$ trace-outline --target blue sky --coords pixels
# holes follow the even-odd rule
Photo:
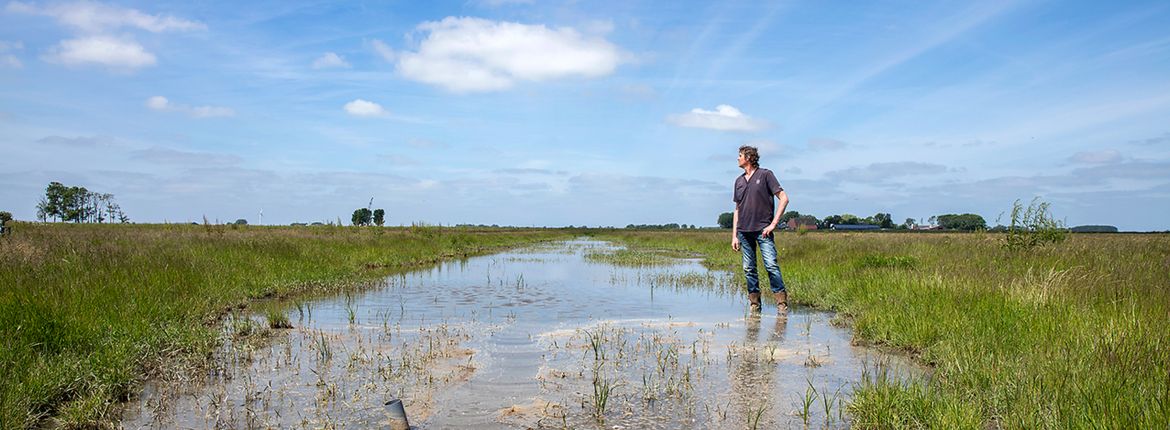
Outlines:
[[[30,220],[50,180],[113,194],[133,220],[143,222],[257,219],[262,208],[266,225],[343,219],[370,200],[388,211],[390,224],[615,225],[672,222],[714,226],[718,213],[729,211],[737,148],[744,143],[761,147],[763,167],[773,169],[793,200],[789,209],[816,215],[891,213],[897,221],[946,213],[979,213],[992,223],[1016,201],[1042,196],[1068,224],[1110,224],[1133,230],[1170,230],[1170,2],[1082,2],[1015,1],[949,2],[609,2],[499,1],[454,2],[7,2],[0,11],[0,207]]]

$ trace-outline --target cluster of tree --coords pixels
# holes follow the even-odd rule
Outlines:
[[[692,225],[673,223],[666,224],[636,224],[629,224],[624,228],[629,229],[697,229],[696,225],[690,224]]]
[[[37,218],[42,221],[70,221],[78,223],[94,223],[113,222],[128,223],[129,219],[114,200],[113,194],[92,192],[83,187],[73,186],[66,186],[58,182],[51,182],[46,189],[46,194],[37,205]]]
[[[794,219],[798,225],[816,225],[818,229],[829,229],[836,225],[871,225],[886,229],[913,229],[919,226],[918,222],[912,218],[907,218],[902,224],[895,224],[892,215],[888,213],[878,213],[864,218],[849,214],[830,215],[820,219],[810,214],[802,214],[797,211],[786,211],[779,219],[781,226]],[[987,228],[985,220],[981,216],[974,214],[945,214],[929,218],[929,225],[937,225],[943,229],[973,231]],[[733,228],[733,213],[726,212],[719,215],[718,222],[721,228]]]
[[[376,209],[371,211],[369,208],[358,208],[353,212],[351,220],[353,226],[368,226],[372,225],[383,226],[385,222],[385,209]]]
[[[6,211],[0,211],[0,234],[3,234],[7,232],[7,228],[5,226],[6,222],[12,221],[13,217],[11,213]]]

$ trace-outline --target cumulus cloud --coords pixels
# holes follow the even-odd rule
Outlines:
[[[386,61],[392,61],[396,58],[396,54],[394,50],[387,44],[381,40],[375,38],[371,43],[372,48],[379,57]]]
[[[1115,163],[1121,161],[1122,159],[1121,153],[1115,150],[1103,150],[1101,151],[1091,151],[1079,152],[1069,157],[1069,161],[1076,163],[1087,164],[1106,164]]]
[[[10,2],[7,6],[8,12],[50,16],[63,25],[88,33],[98,33],[126,27],[135,28],[152,32],[205,30],[206,26],[200,22],[183,19],[167,15],[150,15],[135,9],[125,8],[85,1],[83,2],[63,3],[45,7],[41,7],[21,2]]]
[[[479,92],[503,90],[511,87],[518,81],[542,81],[571,77],[591,78],[608,75],[613,72],[621,61],[622,54],[617,47],[603,38],[586,36],[570,27],[550,28],[544,25],[531,25],[466,17],[449,17],[437,22],[424,22],[417,27],[418,31],[427,33],[416,50],[398,53],[396,68],[399,74],[405,78],[441,87],[452,92]]]
[[[350,64],[341,56],[333,52],[327,52],[313,61],[312,66],[314,69],[337,68],[349,68]]]
[[[344,110],[351,115],[362,117],[375,117],[387,115],[387,111],[380,105],[376,103],[361,99],[356,99],[350,102],[349,102],[344,105]]]
[[[232,116],[235,114],[234,110],[225,107],[209,106],[193,106],[171,103],[166,97],[160,96],[154,96],[147,99],[145,105],[152,110],[178,112],[197,118],[223,117]]]
[[[59,24],[81,33],[75,38],[63,40],[48,50],[43,57],[46,61],[69,66],[95,64],[115,69],[132,70],[156,64],[156,57],[128,35],[112,36],[112,32],[125,28],[139,29],[154,33],[173,31],[190,31],[207,29],[204,24],[167,15],[151,15],[135,9],[112,6],[94,2],[61,3],[43,7],[21,2],[9,2],[6,7],[7,12],[53,17]],[[1,56],[0,62],[6,62]]]
[[[848,146],[846,143],[839,140],[827,138],[813,138],[808,140],[808,145],[810,149],[818,151],[830,151],[843,149]]]
[[[72,66],[91,64],[95,64],[117,69],[135,69],[156,64],[156,57],[135,41],[108,36],[89,36],[80,38],[63,40],[57,45],[49,50],[43,58],[47,61]]]
[[[749,132],[758,131],[768,128],[769,124],[765,121],[759,120],[744,114],[735,107],[728,105],[719,105],[712,111],[696,108],[687,113],[672,115],[667,118],[668,122],[682,127],[701,128],[723,131],[730,131]]]

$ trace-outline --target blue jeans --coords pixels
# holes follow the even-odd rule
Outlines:
[[[760,293],[756,257],[757,244],[764,261],[764,266],[768,276],[772,292],[776,293],[786,291],[777,261],[777,252],[773,239],[774,235],[764,236],[759,232],[736,232],[740,242],[742,257],[742,264],[749,293]]]

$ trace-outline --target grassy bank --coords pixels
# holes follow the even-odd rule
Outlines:
[[[778,235],[781,266],[794,302],[834,309],[844,314],[861,340],[905,350],[933,369],[931,379],[912,385],[874,377],[859,387],[850,406],[855,426],[866,428],[1170,428],[1170,235],[1074,235],[1062,244],[1025,251],[1006,251],[1000,234],[961,234],[787,233]],[[602,236],[637,248],[701,254],[709,267],[739,273],[740,255],[730,249],[730,232],[614,232]]]
[[[69,426],[109,425],[117,401],[132,394],[137,380],[145,376],[197,366],[213,351],[219,318],[232,309],[250,306],[267,299],[336,292],[397,271],[542,240],[572,237],[565,231],[545,230],[418,228],[394,229],[338,227],[245,227],[173,225],[53,225],[17,224],[13,234],[0,240],[0,428],[25,428],[51,423]]]

